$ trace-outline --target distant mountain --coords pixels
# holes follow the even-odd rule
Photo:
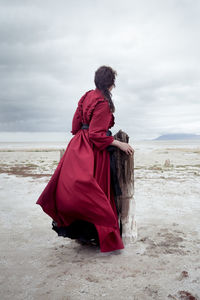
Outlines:
[[[160,136],[153,140],[189,140],[187,139],[196,140],[200,140],[200,135],[194,134],[174,133],[176,134],[168,134],[162,135]]]

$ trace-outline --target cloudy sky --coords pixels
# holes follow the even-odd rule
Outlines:
[[[115,131],[121,128],[135,138],[153,138],[166,133],[200,133],[200,42],[199,38],[200,26],[200,0],[70,0],[61,0],[57,1],[37,0],[0,0],[0,131],[51,131],[70,132],[72,119],[78,101],[86,91],[94,88],[94,72],[100,65],[109,65],[117,71],[116,87],[112,92],[116,108],[115,117],[116,122]]]

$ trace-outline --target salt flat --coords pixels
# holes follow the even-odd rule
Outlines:
[[[200,147],[199,143],[184,142],[180,143],[170,142],[151,142],[139,143],[132,141],[135,152],[135,184],[136,218],[138,230],[138,242],[126,246],[124,250],[110,253],[101,253],[98,248],[80,245],[73,241],[59,237],[51,229],[51,220],[35,202],[46,185],[54,171],[59,161],[59,147],[46,146],[34,147],[5,147],[0,146],[0,199],[1,203],[0,218],[1,252],[0,299],[136,299],[140,300],[157,299],[187,299],[186,294],[199,300],[200,290],[200,224],[199,220],[200,212]]]

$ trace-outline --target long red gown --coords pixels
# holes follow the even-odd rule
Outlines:
[[[83,220],[93,223],[98,234],[100,249],[102,252],[106,252],[124,248],[119,229],[117,212],[114,200],[113,187],[112,189],[110,174],[110,155],[106,148],[114,140],[114,136],[106,136],[106,131],[114,125],[114,116],[110,111],[108,102],[99,89],[87,91],[80,99],[72,122],[72,129],[71,133],[74,135],[70,141],[54,173],[36,203],[40,205],[42,208],[51,218],[57,222],[58,226],[68,226],[73,222],[77,220]],[[81,129],[82,123],[89,124],[89,129]]]

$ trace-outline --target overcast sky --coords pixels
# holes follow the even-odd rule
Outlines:
[[[200,0],[192,0],[72,0],[47,1],[27,0],[0,0],[0,131],[70,131],[72,119],[78,101],[86,91],[94,88],[94,73],[100,65],[109,65],[117,71],[116,87],[112,92],[116,108],[115,117],[116,125],[113,130],[123,129],[132,136],[138,138],[153,138],[166,133],[200,133],[200,41],[199,37],[200,27]]]

